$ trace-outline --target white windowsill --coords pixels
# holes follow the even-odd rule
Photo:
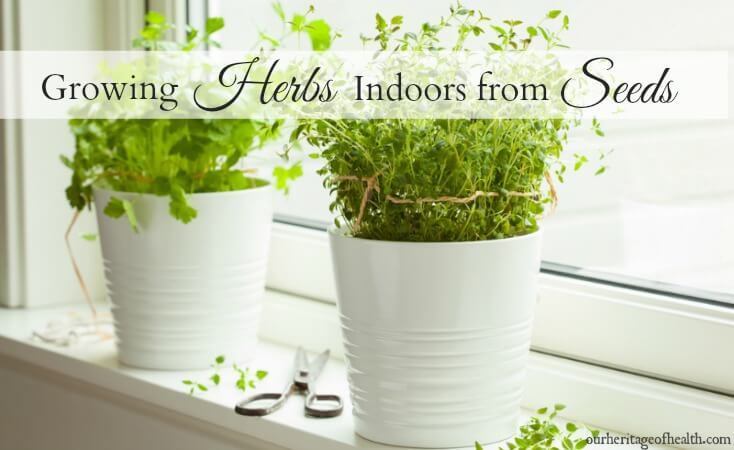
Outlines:
[[[0,357],[9,357],[101,387],[143,402],[150,402],[179,414],[192,417],[204,423],[222,427],[287,448],[342,449],[365,448],[391,448],[370,444],[353,434],[351,426],[350,407],[343,363],[336,359],[330,360],[319,380],[326,392],[340,394],[345,400],[345,414],[333,419],[310,419],[303,416],[302,400],[296,398],[286,404],[280,412],[264,418],[252,418],[236,415],[233,411],[234,403],[246,395],[236,389],[228,379],[223,377],[221,385],[206,392],[190,396],[182,383],[184,379],[206,380],[213,371],[150,371],[121,366],[116,360],[113,340],[66,347],[61,347],[39,343],[29,338],[33,330],[41,330],[51,320],[57,320],[72,312],[87,313],[84,305],[66,307],[62,306],[31,310],[0,310]],[[248,367],[269,370],[269,376],[259,384],[256,392],[280,391],[290,375],[293,353],[293,348],[265,341],[259,345],[256,359]]]
[[[280,412],[264,418],[248,418],[233,413],[233,405],[245,395],[233,388],[231,380],[224,379],[220,387],[190,397],[181,381],[188,378],[205,381],[212,371],[165,372],[141,370],[120,366],[116,359],[113,340],[64,348],[43,344],[28,339],[33,330],[41,330],[50,321],[59,319],[69,312],[87,313],[84,305],[30,310],[0,310],[0,358],[15,359],[48,371],[60,374],[127,397],[133,400],[151,404],[196,420],[202,423],[287,448],[329,450],[338,450],[359,448],[380,449],[394,448],[373,443],[359,437],[353,432],[349,397],[344,365],[338,357],[330,361],[319,381],[322,392],[340,394],[345,401],[345,412],[341,417],[330,419],[313,419],[304,417],[302,398],[293,398]],[[267,370],[271,373],[258,387],[257,392],[282,389],[291,371],[293,347],[266,340],[259,346],[256,360],[250,364],[250,368]],[[281,303],[281,307],[296,299],[269,291],[267,303]],[[553,369],[563,369],[548,364],[545,375],[551,383]],[[264,319],[265,325],[272,320],[275,313],[266,311]],[[313,349],[319,342],[312,341],[304,344]],[[538,359],[531,358],[531,366],[539,364]],[[581,377],[578,382],[580,391],[585,382]],[[617,445],[613,448],[637,448]],[[601,383],[609,383],[609,379],[600,379]],[[316,304],[327,308],[334,306]],[[312,324],[314,330],[320,324]],[[486,448],[497,448],[495,444]]]

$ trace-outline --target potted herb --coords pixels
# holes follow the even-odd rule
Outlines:
[[[132,366],[156,369],[183,369],[206,368],[215,356],[225,353],[238,362],[247,360],[254,352],[265,278],[272,213],[272,185],[242,167],[242,160],[252,151],[279,136],[282,121],[173,119],[137,120],[74,119],[69,123],[77,142],[73,159],[61,158],[72,171],[71,183],[66,192],[71,206],[78,212],[95,205],[120,362]],[[133,45],[147,50],[190,51],[204,44],[218,46],[211,36],[225,25],[222,18],[209,18],[203,33],[189,29],[184,43],[165,41],[164,36],[172,27],[161,14],[151,12],[146,17],[147,25]],[[298,170],[279,169],[274,172],[278,187],[285,188],[288,179],[298,175]]]
[[[312,156],[325,158],[321,173],[334,194],[332,207],[341,216],[329,232],[352,399],[356,432],[368,439],[388,444],[415,447],[460,447],[479,442],[494,442],[510,437],[516,427],[530,342],[540,259],[540,230],[537,220],[555,197],[550,177],[561,177],[565,168],[559,159],[573,121],[554,119],[494,119],[424,120],[388,119],[380,120],[303,120],[295,134],[321,150]],[[513,20],[494,25],[484,14],[458,5],[438,24],[424,24],[417,33],[400,33],[402,17],[386,19],[377,14],[377,35],[363,40],[378,42],[383,50],[439,50],[443,31],[457,30],[460,46],[468,37],[498,34],[500,38],[488,44],[494,50],[524,50],[540,37],[549,49],[559,46],[558,33],[568,27],[568,18],[553,10],[537,25],[525,28],[527,36],[518,36],[522,22]]]

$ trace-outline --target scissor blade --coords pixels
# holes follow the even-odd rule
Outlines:
[[[320,375],[323,369],[328,361],[330,354],[330,350],[327,349],[316,357],[311,363],[309,367],[309,377],[311,382],[314,382]]]
[[[293,369],[293,375],[294,379],[299,376],[303,372],[308,370],[308,363],[305,351],[302,347],[298,347],[295,355]]]

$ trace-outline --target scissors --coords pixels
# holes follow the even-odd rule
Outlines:
[[[264,416],[272,413],[281,408],[291,394],[297,393],[305,396],[305,416],[320,418],[338,417],[343,411],[343,403],[340,396],[329,394],[316,394],[314,390],[314,383],[329,359],[330,351],[326,350],[320,354],[309,364],[305,351],[299,347],[296,352],[292,377],[282,393],[264,393],[255,395],[245,399],[235,406],[235,413],[247,416]]]

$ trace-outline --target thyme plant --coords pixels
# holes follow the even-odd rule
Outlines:
[[[331,210],[337,212],[336,226],[359,238],[395,241],[468,241],[498,239],[532,233],[538,229],[537,219],[555,199],[554,178],[562,181],[566,167],[560,158],[570,130],[581,123],[577,120],[553,119],[422,119],[338,120],[304,119],[290,137],[295,141],[304,138],[320,151],[310,156],[324,158],[326,163],[319,172],[333,195]],[[388,20],[376,14],[376,35],[361,37],[365,44],[377,43],[380,51],[466,50],[468,40],[494,35],[485,45],[495,51],[524,51],[539,41],[547,51],[564,47],[560,36],[569,26],[569,18],[557,10],[550,11],[537,23],[524,27],[521,20],[506,20],[497,24],[479,10],[469,9],[458,3],[437,24],[425,23],[415,32],[401,32],[403,18],[399,15]],[[444,46],[446,33],[453,33],[453,46]],[[573,168],[577,169],[588,160],[579,155]],[[593,128],[600,133],[598,122],[594,121]]]
[[[552,409],[545,407],[538,409],[528,422],[521,426],[520,425],[518,435],[501,446],[497,450],[583,450],[588,444],[588,436],[595,437],[599,435],[599,430],[568,422],[563,426],[559,425],[556,418],[559,412],[566,408],[561,404],[555,404]],[[476,441],[475,450],[484,450],[484,447]],[[583,432],[587,432],[587,436],[580,435]]]

